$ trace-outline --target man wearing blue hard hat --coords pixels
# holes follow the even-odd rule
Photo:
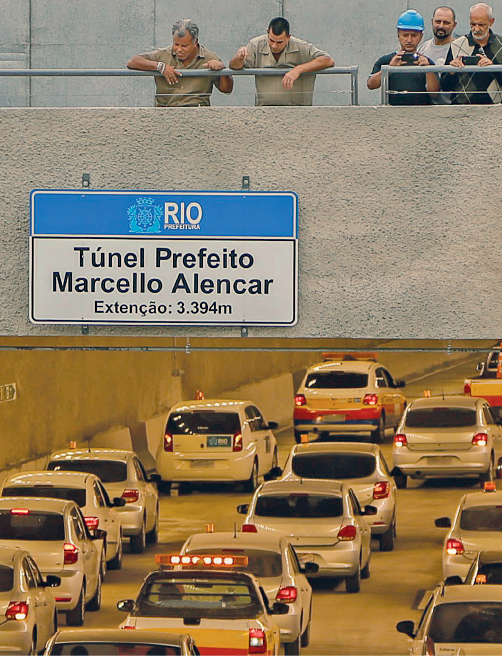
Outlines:
[[[425,26],[423,17],[416,10],[408,10],[399,17],[397,24],[397,32],[400,45],[400,50],[384,56],[377,60],[368,79],[367,83],[368,89],[377,89],[381,87],[381,69],[382,65],[396,66],[424,66],[433,65],[434,62],[422,54],[416,52],[422,38]],[[394,105],[428,105],[432,104],[431,94],[437,94],[440,90],[438,77],[433,72],[427,73],[404,73],[397,75],[389,74],[389,104]]]

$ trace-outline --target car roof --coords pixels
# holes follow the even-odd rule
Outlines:
[[[479,506],[492,505],[502,505],[502,490],[497,491],[493,491],[488,492],[482,491],[477,492],[469,493],[465,495],[464,508]]]
[[[244,548],[261,550],[265,551],[272,550],[277,552],[281,552],[281,542],[284,538],[280,535],[275,534],[265,535],[262,533],[224,532],[215,532],[213,533],[200,533],[191,535],[189,545],[191,550],[195,548],[214,548],[220,548],[223,550],[233,548]]]
[[[380,451],[380,448],[375,444],[356,442],[310,442],[295,445],[292,449],[292,453],[295,455],[305,453],[317,453],[321,454],[326,453],[364,453],[377,455]]]
[[[436,603],[438,604],[447,603],[477,601],[496,601],[502,603],[502,585],[484,585],[460,585],[444,586],[443,593],[438,595]]]
[[[502,551],[485,551],[479,551],[479,564],[485,564],[502,563]]]
[[[135,455],[135,452],[131,450],[104,448],[99,448],[83,449],[71,449],[56,451],[49,456],[49,460],[57,460],[86,459],[92,460],[96,459],[117,460],[125,460],[129,457]]]
[[[246,400],[224,399],[204,399],[202,400],[188,400],[182,401],[172,406],[170,413],[177,411],[177,412],[186,411],[207,409],[216,410],[223,412],[228,412],[236,409],[241,408],[245,405],[255,405],[254,401]]]
[[[0,511],[15,508],[26,508],[32,511],[58,513],[63,514],[69,507],[78,506],[74,501],[63,499],[57,499],[45,497],[34,497],[11,496],[7,497],[0,497]]]
[[[189,637],[188,634],[177,634],[162,630],[141,629],[141,631],[135,631],[131,632],[116,628],[86,628],[82,629],[63,629],[58,631],[55,640],[56,643],[65,642],[89,642],[94,641],[99,642],[104,640],[125,643],[129,642],[134,644],[139,641],[177,646],[181,644],[184,638]]]
[[[416,408],[417,407],[425,407],[423,408],[432,407],[475,407],[480,401],[484,403],[484,400],[479,398],[456,395],[445,396],[437,396],[421,398],[416,399],[410,403],[410,407]]]
[[[63,484],[67,486],[81,488],[86,486],[89,480],[100,480],[96,475],[83,472],[49,471],[35,471],[31,472],[25,472],[7,477],[4,482],[3,487],[7,484],[21,486],[25,485],[50,484]]]
[[[302,479],[297,480],[285,480],[269,481],[262,484],[258,491],[259,495],[271,494],[306,493],[312,493],[333,494],[339,496],[345,486],[342,481]]]
[[[343,360],[342,359],[335,361],[335,360],[319,363],[312,366],[307,370],[307,374],[326,371],[348,370],[358,372],[368,372],[372,367],[383,366],[372,360]]]

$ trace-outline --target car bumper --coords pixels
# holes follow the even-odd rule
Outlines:
[[[444,558],[443,563],[443,577],[446,578],[452,576],[460,576],[464,582],[472,562],[472,560],[462,556],[453,556]]]
[[[210,454],[201,456],[195,454],[185,455],[176,454],[163,456],[157,459],[157,472],[164,481],[183,482],[230,482],[245,481],[250,477],[255,456],[254,451],[243,456],[231,457],[218,457]]]
[[[145,507],[133,504],[127,504],[127,505],[117,509],[122,529],[122,535],[127,536],[136,535],[140,533],[142,529],[143,519],[145,512]]]
[[[375,501],[368,504],[377,508],[379,512],[373,516],[365,516],[366,523],[370,526],[372,535],[379,535],[388,531],[392,523],[395,515],[395,505],[387,504],[383,506],[379,507]]]
[[[294,429],[298,432],[312,432],[317,433],[321,432],[338,433],[356,432],[359,433],[370,433],[378,426],[381,413],[381,409],[372,407],[355,410],[312,410],[301,408],[295,409],[294,416]]]
[[[432,452],[415,452],[399,450],[393,452],[393,465],[406,475],[424,477],[445,476],[480,475],[488,470],[490,462],[490,450],[476,453],[461,452],[463,453],[445,451],[440,454]]]
[[[32,624],[25,621],[17,621],[13,620],[6,622],[0,626],[0,654],[28,654],[30,653],[33,628]]]
[[[298,556],[308,556],[310,561],[316,563],[319,567],[319,571],[315,574],[307,574],[308,578],[330,577],[339,578],[343,578],[354,575],[359,565],[359,549],[343,549],[338,550],[331,548],[322,549],[318,547],[314,548],[308,546],[302,547],[295,544],[294,548]]]
[[[53,594],[56,601],[56,608],[58,612],[71,610],[76,607],[82,587],[83,579],[83,573],[78,570],[63,570],[61,571],[42,571],[42,576],[55,575],[61,578],[61,585],[53,589]]]
[[[280,629],[280,637],[281,643],[289,643],[294,642],[301,633],[301,608],[298,609],[294,608],[294,604],[288,604],[289,608],[288,614],[283,616],[274,616],[274,620]]]

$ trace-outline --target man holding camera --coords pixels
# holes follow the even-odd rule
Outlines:
[[[461,69],[467,66],[475,66],[482,67],[486,72],[475,73],[471,72],[445,73],[441,75],[441,87],[444,91],[451,92],[451,104],[494,104],[502,102],[502,73],[489,73],[487,67],[495,64],[502,65],[502,38],[492,32],[491,27],[494,22],[492,7],[484,3],[477,3],[470,8],[470,33],[457,39],[452,42],[445,64]]]
[[[399,17],[397,25],[398,39],[401,47],[399,51],[381,57],[375,64],[367,82],[368,89],[378,89],[381,85],[381,69],[382,65],[397,66],[409,65],[428,66],[434,63],[424,55],[416,52],[422,38],[425,26],[423,17],[414,10],[408,10]],[[430,105],[432,102],[430,94],[436,95],[440,90],[438,77],[433,73],[405,73],[397,75],[389,74],[389,104],[394,105]]]

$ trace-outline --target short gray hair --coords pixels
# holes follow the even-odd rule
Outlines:
[[[183,19],[174,23],[172,29],[172,33],[173,37],[175,36],[184,37],[187,33],[191,35],[193,43],[194,42],[198,41],[199,33],[199,29],[195,22],[190,19]]]
[[[484,9],[486,12],[490,21],[493,17],[493,10],[491,6],[485,3],[477,3],[472,6],[471,7],[469,13],[470,13],[475,9]]]

